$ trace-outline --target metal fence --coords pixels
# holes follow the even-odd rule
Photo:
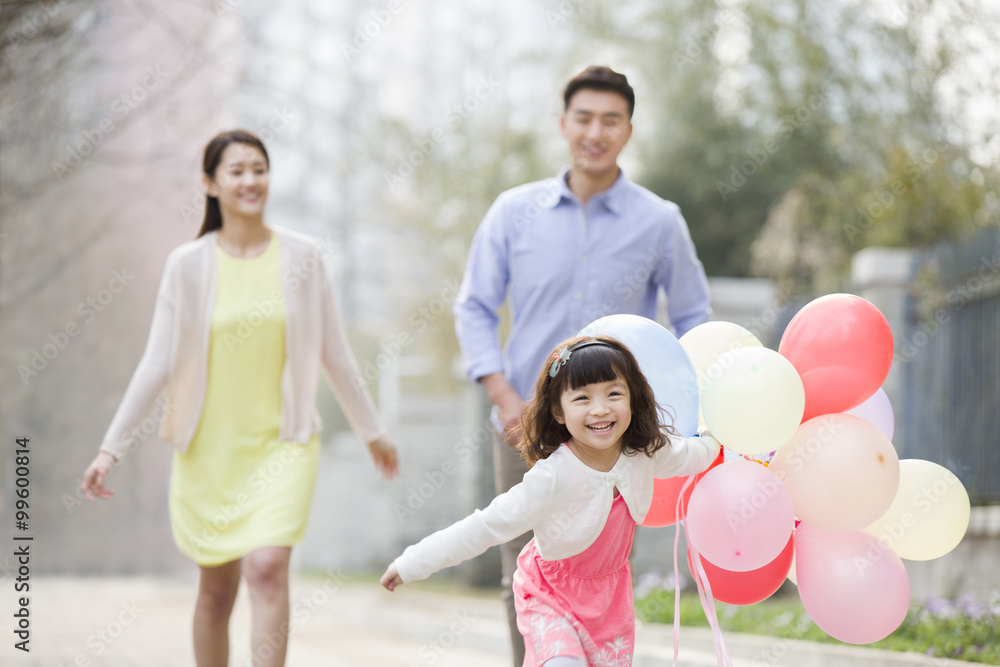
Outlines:
[[[922,458],[946,465],[962,479],[974,504],[1000,504],[1000,228],[989,228],[966,240],[938,245],[919,259],[913,289],[907,300],[906,330],[902,345],[897,348],[897,360],[902,363],[903,431],[901,458]]]

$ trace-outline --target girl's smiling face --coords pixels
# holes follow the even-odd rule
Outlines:
[[[622,437],[631,422],[631,399],[626,381],[619,376],[612,381],[587,384],[575,389],[567,388],[561,395],[559,411],[553,415],[557,422],[565,425],[571,436],[567,444],[577,457],[592,468],[607,471],[613,467],[619,456],[622,446]]]

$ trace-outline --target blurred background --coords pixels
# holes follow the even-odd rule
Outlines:
[[[384,483],[323,385],[324,450],[308,536],[293,556],[298,570],[380,572],[406,545],[488,503],[493,491],[486,396],[463,377],[451,313],[472,235],[494,197],[511,186],[554,175],[569,158],[558,125],[564,82],[590,64],[605,64],[628,75],[637,93],[633,138],[620,163],[631,178],[681,207],[711,281],[716,317],[742,324],[775,349],[784,325],[806,301],[834,291],[860,294],[880,307],[895,331],[896,357],[885,387],[894,407],[899,458],[923,458],[948,466],[961,478],[976,506],[967,539],[953,554],[930,563],[908,563],[916,594],[956,595],[1000,590],[995,565],[1000,549],[1000,282],[1000,7],[990,0],[741,0],[605,3],[588,0],[435,3],[425,0],[354,2],[231,0],[0,0],[0,423],[7,453],[0,457],[0,527],[13,534],[14,439],[30,437],[32,572],[57,575],[168,574],[195,570],[173,547],[166,505],[171,449],[156,437],[156,411],[142,428],[141,444],[112,475],[113,502],[85,502],[78,489],[144,348],[166,254],[198,233],[204,204],[199,165],[204,144],[219,131],[240,126],[261,135],[271,154],[271,191],[266,220],[313,235],[332,253],[337,290],[359,363],[401,453],[401,479]],[[635,570],[669,569],[672,531],[639,529]],[[470,584],[496,585],[499,557],[492,551],[454,573]],[[2,550],[0,577],[13,577],[13,558]]]

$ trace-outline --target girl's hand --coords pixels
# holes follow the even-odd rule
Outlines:
[[[104,487],[104,481],[110,473],[116,461],[113,455],[108,450],[101,450],[85,472],[81,488],[86,497],[91,501],[95,500],[95,494],[98,498],[109,499],[114,495],[114,491],[109,490]]]
[[[383,437],[367,443],[368,447],[377,469],[382,476],[386,479],[391,479],[398,475],[398,465],[396,449],[392,442],[387,437]]]
[[[713,443],[722,446],[719,442],[712,434],[707,427],[704,428],[698,433],[699,437],[707,439]]]
[[[398,586],[404,584],[397,571],[394,563],[392,563],[383,575],[380,581],[381,585],[391,592]]]

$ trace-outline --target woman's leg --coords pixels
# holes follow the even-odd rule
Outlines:
[[[229,654],[229,621],[236,597],[240,580],[241,568],[240,561],[236,560],[216,567],[200,567],[199,587],[193,622],[193,634],[195,659],[197,667],[218,667],[227,665]]]
[[[261,547],[243,558],[243,573],[249,588],[252,610],[252,638],[251,643],[253,667],[284,667],[289,627],[289,587],[288,576],[291,547]]]

